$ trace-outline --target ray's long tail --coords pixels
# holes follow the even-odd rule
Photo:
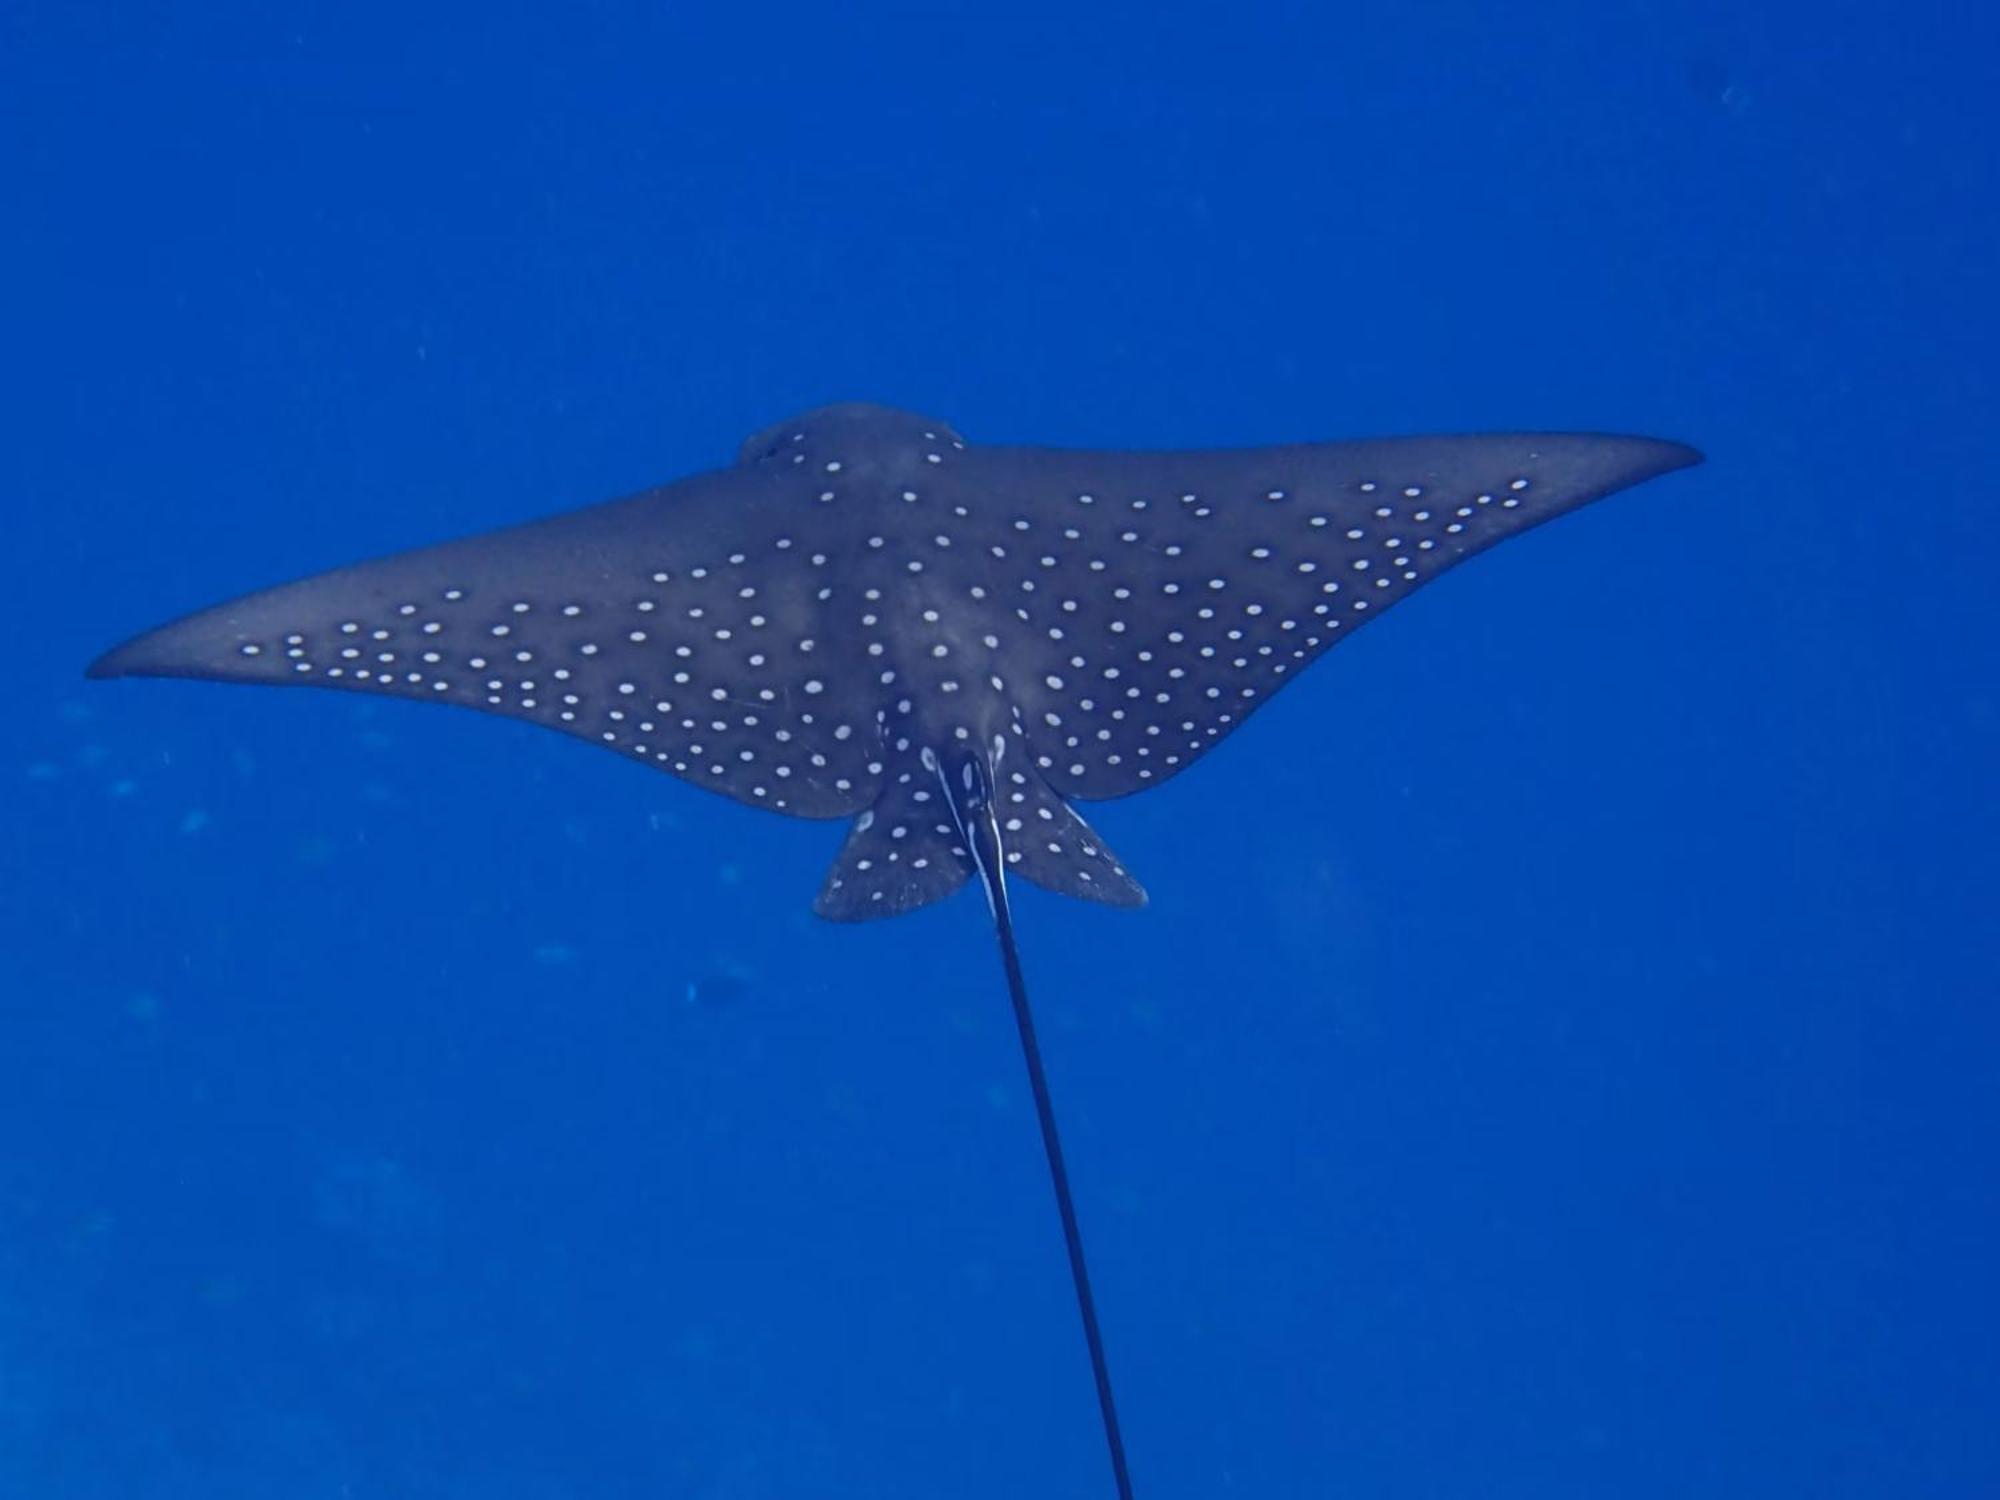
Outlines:
[[[1104,1346],[1059,1133],[1018,952],[1005,881],[1005,865],[992,790],[997,767],[976,756],[961,763],[958,783],[933,761],[960,832],[978,868],[991,909],[1064,1236],[1075,1293],[1089,1353],[1102,1421],[1119,1500],[1133,1500],[1133,1491]]]

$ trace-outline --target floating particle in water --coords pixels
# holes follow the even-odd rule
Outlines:
[[[725,1008],[743,1000],[751,993],[752,979],[748,971],[735,964],[724,962],[685,983],[685,998],[688,1003],[711,1008]]]

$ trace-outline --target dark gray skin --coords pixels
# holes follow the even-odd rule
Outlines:
[[[156,675],[333,687],[460,704],[557,727],[745,802],[797,816],[855,818],[814,909],[839,921],[902,913],[947,895],[977,872],[991,908],[1061,1220],[1118,1496],[1133,1492],[1076,1216],[1018,954],[1005,877],[1010,870],[1054,891],[1123,906],[1145,895],[1070,804],[1126,795],[1167,780],[1217,744],[1319,654],[1464,557],[1601,496],[1699,460],[1693,449],[1647,438],[1545,434],[1426,437],[1208,452],[1128,453],[969,446],[941,422],[876,406],[842,405],[810,412],[750,438],[733,469],[692,477],[627,500],[334,571],[214,607],[137,638],[95,662],[91,676]]]
[[[205,610],[110,651],[91,675],[165,675],[343,688],[466,705],[559,728],[748,803],[799,816],[858,818],[815,909],[838,920],[904,913],[954,891],[975,869],[924,760],[954,746],[980,746],[999,802],[1006,867],[1053,891],[1126,906],[1144,894],[1071,808],[1075,801],[1123,796],[1169,779],[1226,737],[1311,660],[1467,555],[1603,495],[1699,460],[1693,449],[1647,438],[1546,434],[1426,437],[1199,452],[1128,453],[969,446],[941,421],[852,403],[809,412],[748,439],[735,467],[678,481],[624,501],[341,569]]]

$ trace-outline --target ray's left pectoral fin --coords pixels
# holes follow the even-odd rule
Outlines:
[[[1002,769],[996,799],[996,814],[1006,869],[1051,892],[1120,907],[1145,906],[1147,894],[1098,835],[1034,770],[1019,765]]]

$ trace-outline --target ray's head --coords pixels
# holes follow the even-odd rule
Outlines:
[[[888,449],[964,449],[964,439],[947,423],[924,415],[865,402],[843,402],[811,409],[755,432],[740,445],[736,461],[740,467],[823,469],[826,463],[841,464],[841,473],[871,454]]]

